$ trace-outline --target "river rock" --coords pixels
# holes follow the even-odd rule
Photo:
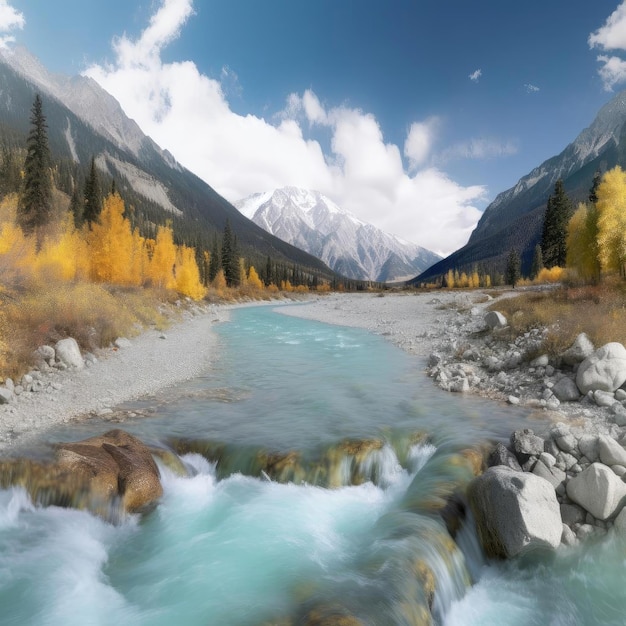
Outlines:
[[[596,390],[613,392],[626,382],[626,349],[621,343],[613,342],[607,344],[599,349],[581,363],[577,371],[576,384],[583,395]]]
[[[561,360],[565,365],[574,366],[580,363],[592,355],[595,349],[593,344],[585,333],[581,333],[577,337],[573,344],[561,354]]]
[[[567,376],[565,376],[555,383],[552,389],[553,394],[557,397],[560,402],[571,402],[578,401],[581,395],[575,382]]]
[[[614,438],[604,435],[600,435],[598,438],[598,445],[599,455],[601,462],[608,466],[617,465],[626,466],[626,451]]]
[[[78,344],[75,339],[70,337],[58,341],[55,347],[55,351],[58,361],[68,367],[72,367],[78,369],[82,369],[84,366],[84,362]]]
[[[505,316],[501,313],[497,311],[490,311],[485,315],[484,320],[485,324],[491,329],[503,328],[507,326],[507,321]]]
[[[521,465],[527,461],[529,456],[539,456],[544,450],[544,440],[540,437],[536,436],[532,430],[528,429],[515,431],[511,434],[510,441],[511,447]]]
[[[42,345],[37,348],[34,352],[33,356],[36,363],[44,362],[48,364],[53,363],[55,359],[56,355],[55,350],[53,347],[46,345]]]
[[[593,396],[595,404],[600,407],[612,407],[616,402],[614,394],[611,392],[600,390],[596,390],[593,392]]]
[[[611,517],[621,508],[626,497],[626,484],[606,465],[596,462],[568,481],[566,489],[567,496],[573,501],[581,506],[595,517],[603,521]]]
[[[547,480],[555,489],[566,480],[566,473],[555,465],[549,466],[544,463],[540,457],[539,461],[534,466],[532,472],[533,474]]]
[[[581,436],[578,442],[578,447],[581,454],[592,463],[598,460],[599,458],[598,436],[594,435],[586,434]]]
[[[6,387],[0,387],[0,404],[7,404],[11,402],[14,398],[14,392]]]
[[[521,465],[514,454],[500,442],[498,442],[491,452],[488,458],[487,463],[489,467],[495,466],[499,466],[499,465],[508,467],[517,471],[522,471]]]
[[[517,472],[504,466],[491,467],[481,476],[470,482],[468,489],[468,498],[476,519],[478,533],[485,552],[489,557],[510,558],[524,554],[539,548],[548,548],[555,549],[560,545],[562,533],[562,524],[559,506],[553,486],[547,481],[533,474]]]

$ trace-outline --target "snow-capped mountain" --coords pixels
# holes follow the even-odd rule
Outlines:
[[[450,269],[466,270],[479,265],[487,271],[502,272],[511,249],[515,248],[522,256],[522,271],[529,271],[535,245],[539,241],[548,197],[553,192],[556,180],[563,180],[565,191],[574,203],[586,200],[596,171],[602,173],[616,165],[626,168],[626,92],[621,92],[601,108],[593,122],[585,129],[559,154],[547,160],[523,177],[511,188],[499,194],[484,212],[467,244],[442,261],[434,265],[415,280],[419,282],[443,275]]]
[[[242,213],[264,229],[285,241],[319,258],[337,272],[350,278],[383,282],[395,282],[407,279],[423,271],[441,258],[433,252],[389,234],[370,224],[364,223],[320,193],[293,187],[286,187],[272,191],[255,194],[234,204]]]

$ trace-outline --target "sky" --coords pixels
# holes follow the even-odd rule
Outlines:
[[[488,203],[545,160],[561,152],[593,120],[599,109],[626,85],[626,1],[610,0],[447,0],[107,0],[0,0],[0,46],[25,45],[50,70],[65,74],[85,74],[102,84],[151,138],[230,201],[289,185],[318,190],[364,221],[446,256],[464,244]]]

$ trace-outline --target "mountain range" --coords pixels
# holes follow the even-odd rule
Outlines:
[[[529,271],[535,246],[540,240],[547,201],[557,180],[563,180],[565,191],[574,204],[587,200],[595,172],[603,173],[618,164],[626,169],[626,91],[618,94],[601,109],[589,127],[585,129],[559,154],[547,160],[519,180],[515,186],[499,194],[484,212],[466,245],[430,268],[410,282],[417,283],[443,276],[450,268],[465,271],[481,266],[487,272],[503,272],[510,249],[516,249],[522,259],[522,269],[525,274]]]
[[[319,192],[292,187],[286,187],[263,193],[257,193],[234,204],[243,214],[268,232],[317,257],[338,273],[349,278],[381,282],[396,282],[405,281],[426,269],[442,257],[415,244],[403,240],[359,219]]]
[[[137,124],[126,116],[118,102],[92,79],[80,76],[69,77],[51,73],[23,47],[0,51],[0,142],[14,148],[23,148],[30,125],[30,112],[36,92],[42,96],[48,131],[48,138],[53,160],[73,173],[80,168],[87,172],[92,156],[101,172],[114,180],[123,197],[146,222],[159,223],[171,220],[176,234],[184,233],[191,242],[209,249],[214,238],[221,235],[227,220],[236,236],[240,253],[256,264],[264,266],[268,256],[277,262],[291,265],[295,264],[331,281],[335,274],[323,262],[261,229],[245,217],[205,182],[177,162],[173,156],[144,134]]]

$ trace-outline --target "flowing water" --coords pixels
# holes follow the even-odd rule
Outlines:
[[[231,322],[219,326],[220,358],[206,375],[158,396],[123,408],[144,416],[126,420],[122,427],[151,444],[174,449],[181,455],[188,471],[184,477],[161,465],[164,496],[155,511],[112,524],[84,511],[38,506],[18,487],[0,492],[0,624],[32,625],[170,625],[352,624],[397,625],[435,623],[452,625],[623,624],[626,613],[625,545],[615,538],[538,562],[484,563],[470,519],[444,505],[470,477],[468,450],[487,440],[505,439],[513,428],[543,426],[520,409],[440,392],[423,374],[423,363],[366,332],[304,321],[261,308],[234,310]],[[46,442],[78,440],[112,428],[110,424],[91,421],[47,432]],[[453,542],[442,518],[459,530]],[[28,451],[40,456],[46,446]]]

